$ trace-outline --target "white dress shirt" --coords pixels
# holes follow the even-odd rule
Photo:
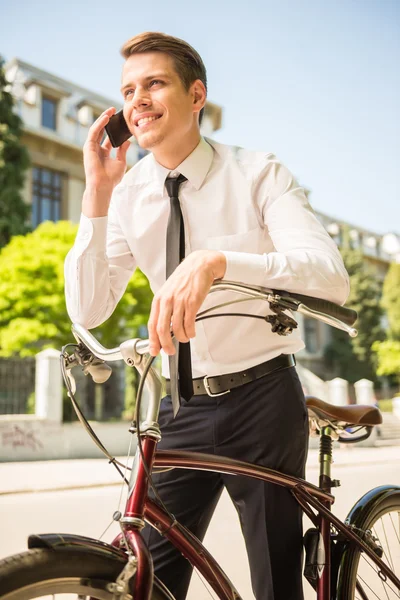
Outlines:
[[[181,173],[188,179],[181,185],[179,195],[185,228],[186,255],[198,249],[222,250],[227,258],[226,280],[253,284],[315,296],[343,304],[349,293],[348,276],[338,249],[314,214],[302,189],[285,166],[273,155],[221,144],[202,138],[195,150],[172,172],[158,164],[151,153],[133,167],[114,190],[108,217],[88,218],[82,215],[75,243],[67,257],[65,267],[67,307],[71,320],[89,328],[97,327],[110,316],[122,296],[135,268],[139,267],[148,277],[152,291],[156,292],[165,283],[166,260],[166,233],[170,204],[164,183],[167,175]],[[219,317],[196,323],[196,337],[191,341],[193,377],[218,375],[242,370],[284,353],[294,353],[305,347],[298,330],[286,337],[273,334],[269,324],[258,319],[231,317]],[[218,311],[269,314],[268,305],[264,302],[251,300]],[[231,292],[215,292],[205,299],[202,309],[236,296]],[[163,374],[168,377],[168,359],[163,355]]]

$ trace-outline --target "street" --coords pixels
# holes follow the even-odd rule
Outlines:
[[[0,539],[0,558],[26,549],[26,540],[28,533],[69,532],[99,538],[111,521],[113,512],[118,509],[121,490],[119,485],[105,485],[105,487],[81,488],[59,491],[40,491],[33,493],[0,493],[1,534]],[[356,500],[364,493],[373,487],[387,483],[400,484],[400,447],[384,448],[347,449],[338,451],[333,476],[341,480],[343,486],[336,491],[335,513],[343,519]],[[224,494],[218,506],[206,537],[205,544],[231,578],[244,600],[253,600],[245,550],[236,515],[228,496]],[[8,464],[0,465],[0,477],[4,485],[4,476],[9,477],[13,470],[19,478],[11,489],[19,489],[24,468],[27,473],[36,467],[35,463]],[[201,600],[209,596],[198,576],[194,574],[188,600]],[[308,469],[308,480],[317,483],[317,451],[311,451]],[[50,472],[58,466],[62,469],[64,461],[48,463],[49,479],[47,486],[56,480]],[[102,539],[109,542],[119,530],[114,522]],[[314,596],[309,584],[305,582],[305,600],[311,600]],[[78,465],[80,461],[69,461]],[[42,462],[42,470],[47,465]]]

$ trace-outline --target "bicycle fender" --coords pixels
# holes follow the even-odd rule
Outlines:
[[[61,552],[71,549],[77,549],[81,548],[94,553],[111,558],[122,560],[126,563],[127,557],[125,552],[107,543],[98,540],[83,536],[71,534],[51,533],[47,534],[33,534],[28,537],[28,549],[39,548],[50,549]]]
[[[363,526],[366,516],[369,515],[370,511],[376,504],[380,504],[386,501],[390,501],[391,496],[398,494],[400,495],[400,486],[390,485],[382,485],[384,486],[379,486],[369,491],[360,498],[352,508],[345,519],[345,523],[348,525],[353,525],[360,528]]]
[[[57,552],[67,552],[72,549],[81,549],[94,554],[100,555],[109,559],[115,559],[127,563],[127,554],[122,550],[102,541],[83,536],[72,534],[50,533],[48,534],[33,534],[28,537],[28,548],[31,549],[37,548],[50,549]],[[155,575],[153,584],[164,596],[164,600],[176,600],[171,593],[159,579]]]

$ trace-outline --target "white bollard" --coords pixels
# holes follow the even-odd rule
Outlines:
[[[356,403],[363,405],[376,405],[376,400],[374,392],[374,386],[372,381],[365,379],[357,381],[354,385],[356,394]]]
[[[343,406],[348,405],[348,381],[338,377],[327,382],[329,393],[329,402],[335,405],[339,406]]]
[[[35,397],[35,413],[37,417],[55,422],[62,423],[63,404],[62,399],[62,377],[60,367],[60,352],[54,349],[46,349],[36,355]]]
[[[392,403],[392,411],[394,415],[400,418],[400,397],[397,396],[393,398]]]

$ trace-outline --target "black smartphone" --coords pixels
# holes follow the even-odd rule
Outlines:
[[[120,146],[127,140],[132,136],[132,134],[129,129],[123,115],[123,111],[121,109],[111,117],[108,123],[105,127],[106,132],[108,136],[113,147],[115,148]]]

